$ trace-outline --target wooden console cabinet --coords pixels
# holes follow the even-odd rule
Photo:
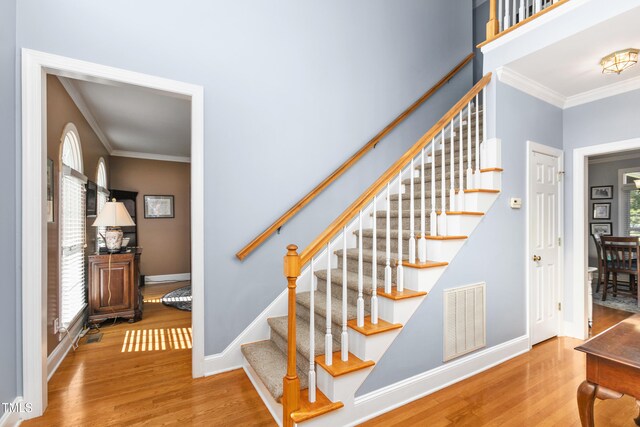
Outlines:
[[[89,322],[94,324],[103,322],[108,319],[119,318],[125,318],[132,322],[142,319],[142,298],[139,266],[140,250],[128,253],[104,254],[89,255],[88,260],[88,288]]]

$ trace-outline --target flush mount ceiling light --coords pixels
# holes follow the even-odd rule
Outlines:
[[[634,65],[638,62],[638,56],[639,50],[637,49],[630,48],[614,52],[602,58],[600,64],[603,69],[602,73],[614,73],[619,74],[626,69]]]

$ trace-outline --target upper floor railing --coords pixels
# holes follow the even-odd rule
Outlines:
[[[490,0],[490,8],[489,19],[486,29],[486,41],[478,46],[482,46],[506,34],[569,1],[570,0]]]
[[[317,196],[342,175],[370,150],[374,148],[382,139],[400,124],[452,78],[468,63],[472,60],[474,54],[472,53],[466,57],[410,106],[347,160],[312,190],[296,203],[271,225],[243,248],[235,255],[238,259],[243,260],[266,240],[270,236],[278,230]]]

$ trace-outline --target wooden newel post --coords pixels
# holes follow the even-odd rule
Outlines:
[[[496,0],[490,0],[490,11],[489,20],[486,26],[486,40],[490,40],[494,38],[498,35],[499,31],[499,22],[497,16],[497,5]]]
[[[300,258],[297,252],[298,247],[292,244],[287,247],[287,253],[284,259],[284,274],[287,279],[288,285],[288,329],[287,352],[288,359],[287,364],[287,371],[286,375],[283,379],[283,395],[282,399],[283,411],[283,427],[293,427],[294,423],[290,415],[300,407],[300,387],[296,369],[296,282],[300,274],[301,267],[300,262]]]

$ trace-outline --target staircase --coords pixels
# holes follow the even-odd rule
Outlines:
[[[279,425],[343,425],[355,422],[358,418],[354,397],[357,390],[442,274],[497,197],[500,189],[500,147],[498,141],[485,141],[485,113],[480,95],[491,78],[489,73],[466,96],[300,255],[294,245],[290,245],[285,260],[285,271],[289,284],[288,314],[267,318],[271,339],[241,345],[246,371]]]

